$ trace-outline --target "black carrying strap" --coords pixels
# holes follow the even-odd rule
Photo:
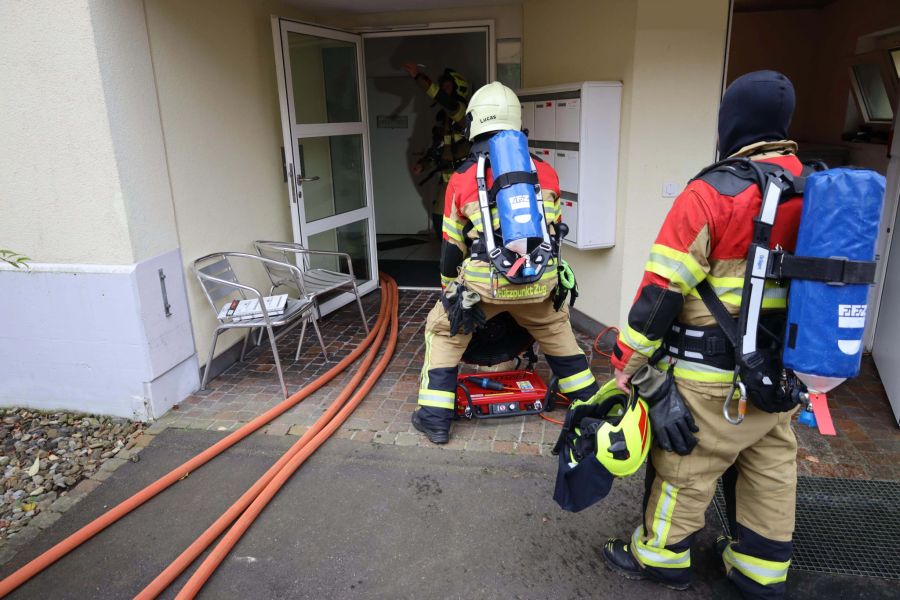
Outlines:
[[[876,265],[875,261],[863,261],[835,258],[828,258],[797,256],[774,250],[767,267],[766,278],[779,281],[793,278],[839,284],[875,284]]]
[[[569,441],[569,439],[575,437],[574,430],[575,426],[573,423],[575,416],[576,410],[567,410],[561,430],[557,440],[551,452],[552,455],[559,455]]]
[[[733,347],[739,348],[739,333],[736,319],[732,316],[719,298],[718,298],[708,280],[704,279],[695,288],[708,309]]]
[[[501,174],[495,178],[488,192],[489,198],[493,201],[497,193],[502,189],[509,186],[521,183],[528,184],[534,186],[539,184],[537,173],[528,171],[515,171]]]

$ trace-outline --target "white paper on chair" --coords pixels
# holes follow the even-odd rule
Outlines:
[[[234,321],[241,321],[250,320],[263,317],[263,313],[258,299],[248,299],[239,301],[230,317]],[[265,306],[270,318],[284,313],[287,305],[288,294],[280,294],[280,295],[264,297]],[[233,303],[229,302],[222,307],[218,316],[221,321],[229,318],[228,313]]]

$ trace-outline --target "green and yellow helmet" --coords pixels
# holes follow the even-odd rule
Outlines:
[[[648,407],[633,388],[630,396],[623,393],[616,387],[615,381],[611,380],[602,386],[598,393],[586,401],[575,401],[569,407],[572,417],[570,442],[566,445],[567,457],[570,462],[577,463],[592,454],[602,466],[616,477],[626,477],[637,471],[646,459],[651,444],[651,433]]]
[[[462,100],[467,102],[471,93],[470,85],[466,78],[459,72],[452,68],[447,67],[444,71],[441,76],[439,81],[449,80],[453,82],[455,86],[456,92]]]

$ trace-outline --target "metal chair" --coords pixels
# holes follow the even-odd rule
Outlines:
[[[259,255],[277,262],[283,266],[275,266],[270,263],[266,263],[266,270],[271,282],[270,294],[279,287],[286,285],[297,287],[299,283],[315,300],[317,313],[319,310],[319,297],[325,294],[345,287],[354,294],[366,333],[370,331],[361,300],[350,255],[342,252],[312,250],[304,248],[301,244],[275,241],[255,241],[254,245]],[[310,263],[310,256],[334,256],[346,259],[348,273],[312,267]],[[294,273],[287,268],[297,264],[303,273],[300,279],[296,280]]]
[[[305,293],[299,269],[261,256],[238,252],[218,252],[194,260],[193,270],[219,323],[213,334],[207,362],[205,367],[200,390],[205,389],[218,337],[224,331],[234,329],[247,329],[241,356],[243,362],[252,329],[261,328],[268,333],[276,368],[284,395],[288,396],[277,348],[276,341],[302,323],[301,335],[294,361],[299,359],[307,322],[312,322],[323,354],[327,360],[324,342],[318,326],[313,295]],[[264,296],[259,290],[239,282],[232,267],[231,260],[235,258],[261,264],[266,267],[274,267],[293,274],[296,278],[296,286],[300,292],[300,297],[296,299],[289,298],[283,314],[270,317],[263,303]],[[229,301],[236,299],[247,299],[248,295],[260,301],[263,317],[233,322],[230,317],[219,319],[220,307]],[[276,336],[273,330],[276,326],[281,328]]]

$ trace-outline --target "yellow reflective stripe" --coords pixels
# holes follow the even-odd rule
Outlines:
[[[717,383],[732,383],[734,374],[733,371],[728,371],[707,365],[683,359],[679,359],[674,366],[674,377],[693,381]]]
[[[460,242],[463,242],[463,226],[447,218],[444,218],[442,224],[442,231],[447,234],[450,238]]]
[[[675,507],[678,490],[678,488],[663,480],[661,488],[661,493],[657,503],[652,525],[653,533],[653,537],[646,545],[661,548],[666,545],[666,541],[671,525],[671,519]]]
[[[479,211],[474,213],[469,217],[474,227],[477,231],[482,232],[483,228],[481,212]],[[492,225],[493,229],[498,229],[500,225],[499,222],[499,217],[497,216],[496,209],[491,209],[492,219]]]
[[[445,287],[456,280],[456,277],[448,277],[442,274],[440,274],[440,279],[442,287]]]
[[[453,114],[450,115],[451,120],[457,123],[462,122],[465,117],[467,108],[466,104],[462,102],[457,102],[458,108]]]
[[[706,277],[706,271],[691,254],[675,250],[661,244],[654,244],[651,248],[650,256],[645,269],[667,279],[682,288],[685,293],[692,289]]]
[[[723,300],[724,296],[737,294],[738,302],[738,306],[744,282],[743,277],[716,277],[711,275],[707,275],[706,279],[715,292],[716,296]],[[695,290],[691,290],[690,295],[700,299],[699,293]]]
[[[464,279],[470,281],[474,281],[490,283],[491,279],[488,268],[480,269],[480,268],[467,265],[464,268]]]
[[[446,408],[453,409],[455,406],[455,400],[456,396],[454,392],[449,392],[438,390],[424,389],[420,389],[418,396],[418,406],[427,406],[439,408]]]
[[[690,549],[678,553],[662,548],[652,548],[641,542],[640,538],[643,530],[643,526],[639,526],[633,534],[631,539],[635,557],[644,565],[660,568],[679,569],[689,568],[691,563],[690,558]]]
[[[570,393],[587,387],[595,382],[595,379],[590,370],[591,369],[586,369],[567,377],[559,379],[559,388],[562,393]]]
[[[465,280],[490,283],[492,266],[486,263],[478,264],[469,263],[464,264],[463,271]],[[546,281],[557,277],[556,261],[552,259],[548,262],[544,272],[538,281]],[[498,283],[502,286],[511,285],[506,278],[500,275]],[[520,284],[523,285],[531,285],[529,284]]]
[[[435,332],[426,330],[425,335],[425,345],[426,349],[421,374],[420,388],[427,388],[429,383],[429,377],[428,373],[430,368],[432,345],[432,340]]]
[[[744,282],[744,277],[735,276],[719,277],[708,274],[706,278],[714,289],[719,288],[725,288],[742,289]]]
[[[437,83],[432,82],[430,86],[426,89],[426,93],[429,97],[433,98],[436,96],[440,89]]]
[[[660,345],[662,340],[651,340],[631,327],[630,325],[626,325],[620,332],[620,339],[628,346],[642,355],[651,356]]]
[[[723,553],[723,561],[737,570],[750,579],[764,586],[786,581],[790,560],[785,562],[769,561],[734,551],[730,544]]]
[[[763,309],[784,309],[787,305],[787,299],[786,295],[783,297],[771,297],[764,291],[762,306]],[[722,302],[738,307],[741,305],[741,293],[736,294],[726,294],[719,297]]]
[[[743,285],[743,278],[735,277],[724,277],[720,278],[709,276],[707,278],[717,297],[723,302],[739,308],[741,304]],[[762,309],[782,309],[787,307],[788,288],[779,286],[773,281],[766,281],[762,305]],[[701,298],[697,290],[691,290],[690,295],[696,298]]]

